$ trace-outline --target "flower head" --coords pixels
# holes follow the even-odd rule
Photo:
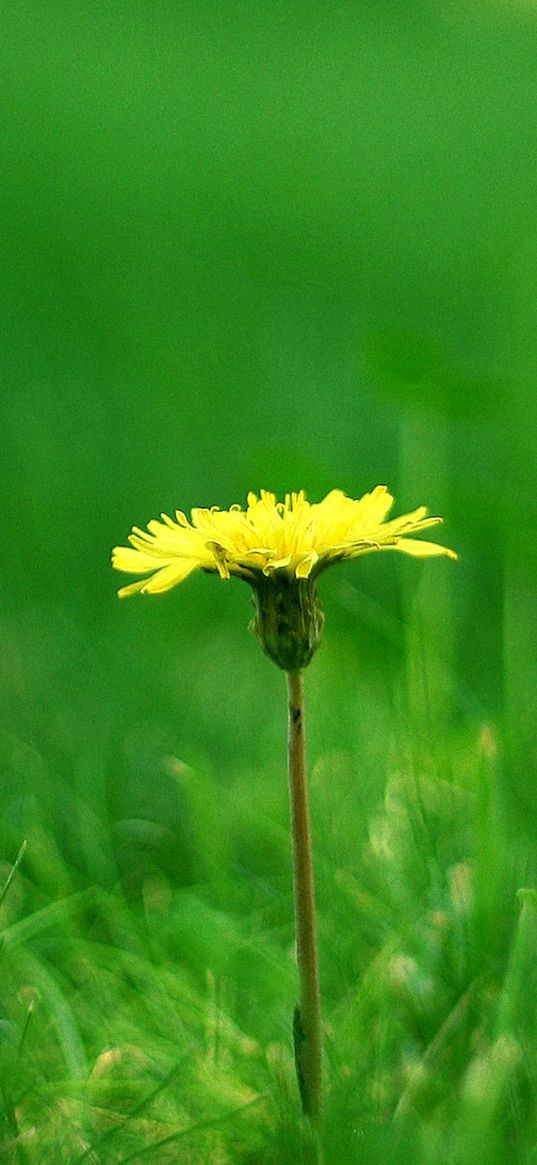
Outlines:
[[[302,491],[286,495],[284,502],[278,502],[274,494],[262,490],[259,497],[250,492],[245,511],[235,504],[229,510],[193,508],[190,523],[182,511],[176,511],[174,520],[164,514],[148,523],[147,532],[135,526],[129,537],[130,547],[116,547],[113,552],[112,566],[119,571],[150,576],[120,589],[120,597],[136,593],[159,593],[171,589],[196,569],[218,573],[226,581],[232,574],[254,584],[257,577],[282,573],[298,579],[314,578],[334,562],[357,557],[375,550],[397,550],[416,557],[444,555],[454,559],[457,555],[450,549],[409,536],[438,524],[443,520],[438,517],[428,517],[425,506],[391,521],[385,521],[394,500],[383,485],[357,500],[348,499],[341,490],[333,490],[319,503],[309,504]]]
[[[314,580],[331,564],[379,550],[396,550],[420,558],[443,555],[456,559],[454,551],[412,536],[443,521],[438,517],[429,517],[425,506],[398,518],[386,520],[394,501],[385,486],[379,486],[356,501],[333,489],[320,503],[309,504],[303,491],[286,495],[284,502],[278,502],[274,494],[262,490],[259,496],[249,493],[246,510],[235,504],[229,510],[193,508],[190,522],[182,511],[176,511],[174,520],[164,514],[148,523],[146,532],[135,526],[129,537],[130,547],[115,547],[111,563],[119,571],[147,576],[119,590],[120,597],[136,593],[159,593],[172,589],[196,569],[217,573],[224,581],[235,575],[253,585],[257,607],[256,630],[269,654],[288,670],[308,662],[319,641],[322,619]],[[293,648],[283,652],[274,643],[286,637],[289,646],[289,629],[304,645],[302,655]],[[268,635],[267,615],[273,631]],[[289,624],[283,636],[282,626]]]

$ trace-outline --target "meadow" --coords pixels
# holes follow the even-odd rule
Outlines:
[[[353,498],[384,482],[396,496],[396,514],[424,504],[446,520],[434,537],[459,553],[458,563],[380,554],[336,566],[320,581],[326,620],[322,646],[306,673],[307,738],[318,913],[324,1049],[324,1165],[537,1165],[537,588],[536,584],[537,344],[536,87],[537,17],[531,4],[334,3],[108,3],[23,2],[8,14],[2,64],[2,298],[0,707],[0,1160],[8,1165],[121,1165],[129,1161],[229,1165],[295,1165],[305,1147],[290,1036],[296,985],[287,777],[285,681],[247,631],[253,611],[247,587],[199,572],[168,594],[118,600],[110,549],[162,511],[244,502],[247,491],[304,489],[313,502],[336,486]]]

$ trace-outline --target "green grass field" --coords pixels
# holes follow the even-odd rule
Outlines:
[[[536,13],[530,4],[334,3],[63,3],[40,6],[28,0],[8,14],[3,41],[2,222],[2,598],[0,610],[0,1160],[8,1165],[120,1165],[132,1161],[196,1165],[295,1165],[304,1149],[290,1034],[296,987],[286,754],[286,683],[246,629],[253,612],[247,587],[198,573],[169,594],[118,601],[109,550],[162,511],[243,501],[248,489],[305,489],[312,502],[336,486],[355,498],[382,482],[397,496],[397,514],[424,503],[446,519],[438,539],[459,552],[459,562],[418,562],[383,554],[335,567],[320,581],[327,622],[321,649],[305,675],[325,1052],[323,1165],[537,1165],[537,604]]]

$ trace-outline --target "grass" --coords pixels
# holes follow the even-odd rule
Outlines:
[[[291,1018],[296,995],[285,760],[285,699],[283,678],[235,628],[220,629],[205,684],[194,653],[179,684],[180,708],[169,706],[177,677],[173,649],[154,636],[129,687],[103,690],[104,672],[122,675],[140,645],[124,645],[111,627],[93,647],[93,665],[74,695],[65,684],[71,668],[66,621],[47,630],[59,649],[47,676],[35,645],[46,629],[37,622],[18,639],[17,680],[26,693],[25,725],[4,735],[5,808],[3,836],[1,1076],[2,1092],[1,1155],[8,1165],[54,1162],[293,1162],[300,1159],[301,1132],[292,1059]],[[312,812],[315,843],[325,1046],[325,1161],[487,1164],[535,1161],[536,1099],[537,894],[532,888],[533,854],[510,814],[505,793],[510,770],[499,729],[491,723],[459,722],[439,741],[432,732],[417,739],[411,718],[403,715],[404,668],[391,677],[378,659],[359,671],[355,653],[342,657],[343,640],[328,627],[322,651],[307,675]],[[214,709],[219,748],[200,749],[208,703]],[[140,720],[135,689],[141,682],[149,706]],[[231,699],[225,663],[242,686]],[[157,654],[162,654],[158,692],[151,688]],[[91,721],[92,701],[102,699],[101,722]]]

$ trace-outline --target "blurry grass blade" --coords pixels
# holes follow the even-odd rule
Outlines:
[[[2,945],[10,949],[20,946],[58,924],[76,918],[77,914],[98,900],[99,892],[95,886],[60,899],[36,911],[12,924],[4,930],[1,936]]]
[[[73,1079],[79,1080],[85,1078],[87,1071],[87,1060],[79,1025],[72,1006],[53,973],[44,962],[27,950],[17,949],[14,955],[16,970],[23,981],[30,983],[38,989],[44,1006],[49,1015],[59,1042],[68,1076]]]
[[[511,1032],[525,1041],[535,1038],[536,1030],[536,1018],[534,1009],[528,1014],[527,999],[535,999],[537,992],[537,965],[535,954],[537,947],[537,893],[532,887],[520,889],[517,893],[520,909],[498,1007],[498,1033]]]
[[[195,1123],[164,1138],[133,1153],[121,1158],[119,1165],[125,1165],[129,1162],[149,1157],[155,1152],[186,1138],[212,1128],[219,1127],[234,1120],[248,1110],[260,1104],[267,1098],[267,1094],[262,1094],[243,1105],[226,1114]]]
[[[0,907],[3,902],[7,894],[14,877],[23,858],[27,847],[27,842],[24,840],[19,850],[14,863],[1,891],[0,892]]]
[[[113,1138],[119,1136],[133,1119],[145,1112],[152,1103],[168,1086],[188,1061],[193,1053],[193,1049],[189,1049],[164,1078],[154,1089],[143,1097],[125,1116],[117,1125],[112,1126],[77,1158],[73,1165],[79,1165]]]

